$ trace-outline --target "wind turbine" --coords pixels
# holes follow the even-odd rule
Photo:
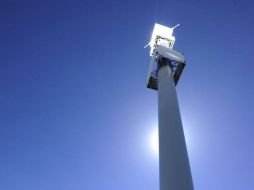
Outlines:
[[[171,28],[155,23],[155,24],[151,40],[146,47],[150,45],[150,51],[151,63],[150,63],[147,75],[147,88],[153,89],[158,91],[158,108],[159,130],[159,158],[160,190],[194,190],[192,179],[186,144],[184,134],[175,86],[176,86],[183,70],[185,66],[185,60],[183,54],[172,49],[174,48],[175,38],[173,34],[174,29],[179,26],[179,24]]]

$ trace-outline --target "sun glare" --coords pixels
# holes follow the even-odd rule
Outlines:
[[[150,142],[151,144],[152,151],[157,157],[159,154],[159,142],[158,129],[156,129],[152,132],[151,136],[151,140]]]

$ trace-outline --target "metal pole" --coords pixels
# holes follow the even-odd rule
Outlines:
[[[194,190],[188,156],[185,140],[181,119],[180,113],[174,81],[172,68],[169,60],[165,58],[160,57],[158,61],[158,108],[159,116],[158,114],[159,122],[159,158],[160,180],[160,190]]]

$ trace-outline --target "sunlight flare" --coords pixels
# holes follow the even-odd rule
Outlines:
[[[152,132],[151,136],[151,140],[150,140],[152,152],[154,153],[154,155],[158,156],[159,154],[159,141],[158,130],[157,128]]]

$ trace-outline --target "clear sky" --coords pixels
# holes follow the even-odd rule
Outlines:
[[[181,25],[174,33],[176,37],[175,49],[183,52],[187,61],[187,65],[177,86],[178,96],[187,143],[195,190],[253,190],[254,186],[254,73],[254,14],[253,10],[254,4],[252,0],[149,0],[101,1],[85,0],[81,1],[63,0],[59,1],[49,0],[28,1],[0,0],[0,189],[5,190],[159,190],[158,169],[158,156],[154,154],[150,142],[153,131],[157,128],[157,92],[145,88],[146,74],[149,62],[149,49],[142,49],[149,40],[155,22],[168,26]]]

